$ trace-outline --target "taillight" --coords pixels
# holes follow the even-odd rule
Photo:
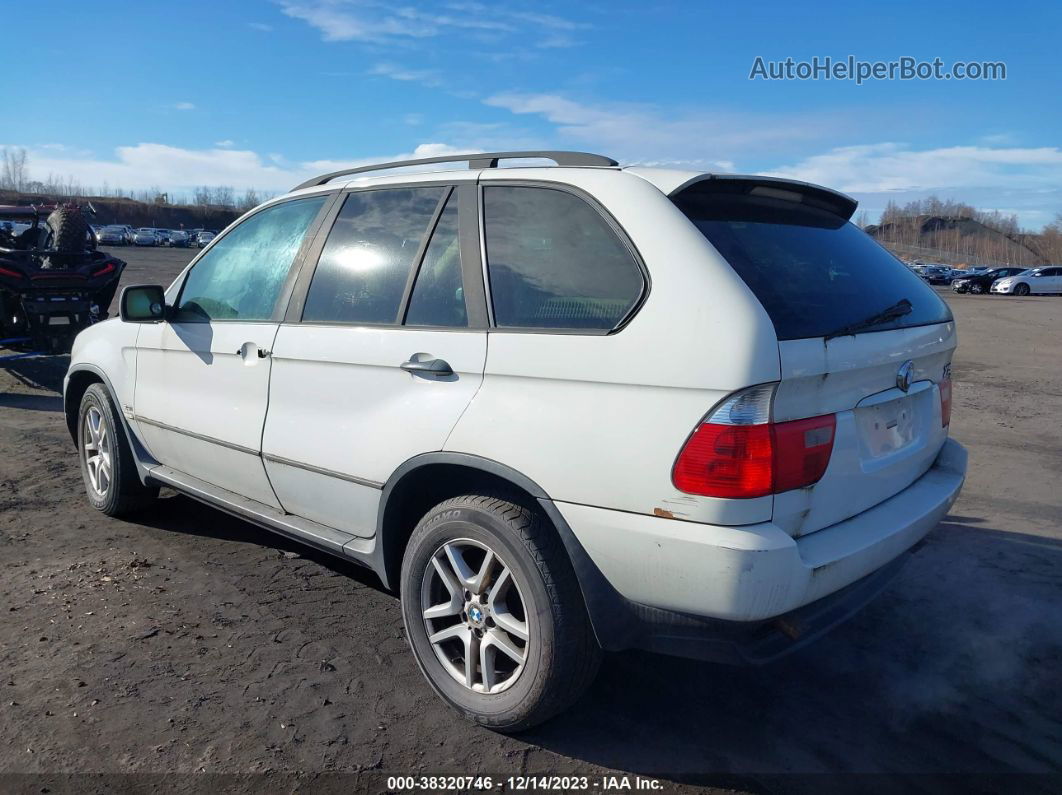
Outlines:
[[[95,277],[101,276],[112,272],[116,269],[113,262],[107,262],[104,266],[97,270],[92,273],[92,276]]]
[[[833,413],[816,417],[775,424],[771,425],[774,447],[774,494],[814,484],[822,478],[831,457],[837,419]]]
[[[950,424],[952,401],[952,383],[950,376],[943,379],[938,385],[940,393],[941,413],[942,427],[948,427]]]
[[[684,447],[675,464],[672,477],[674,485],[681,491],[715,497],[743,498],[762,496],[772,493],[772,446],[769,425],[746,425],[738,426],[703,423],[697,428]]]
[[[0,275],[9,277],[14,278],[21,278],[22,274],[4,267],[0,266]]]
[[[742,391],[721,404],[697,428],[687,441],[677,459],[672,474],[673,485],[683,492],[722,498],[750,498],[764,496],[810,485],[821,479],[828,465],[832,451],[836,420],[834,414],[780,423],[770,422],[770,406],[775,387],[770,383]]]

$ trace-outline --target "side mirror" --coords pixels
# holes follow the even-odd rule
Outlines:
[[[163,287],[156,285],[133,285],[124,288],[120,300],[120,317],[123,322],[133,322],[137,323],[148,322],[156,323],[165,320],[166,316],[165,294]]]

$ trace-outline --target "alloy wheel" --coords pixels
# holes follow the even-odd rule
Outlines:
[[[470,690],[486,694],[500,693],[513,685],[524,669],[529,649],[531,630],[523,596],[509,566],[491,549],[481,542],[466,538],[447,541],[434,552],[427,565],[421,588],[421,611],[428,640],[439,661],[450,676]]]
[[[112,481],[112,452],[111,437],[108,432],[107,425],[99,408],[91,405],[86,413],[83,425],[83,452],[86,470],[91,487],[98,497],[106,497]]]

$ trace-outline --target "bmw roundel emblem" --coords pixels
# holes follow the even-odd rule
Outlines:
[[[909,359],[899,367],[896,377],[896,386],[902,391],[906,393],[910,388],[913,369],[913,362]]]
[[[469,609],[468,614],[470,619],[477,624],[481,622],[483,618],[482,612],[477,606],[473,606]]]

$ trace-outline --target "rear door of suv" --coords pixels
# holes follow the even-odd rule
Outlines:
[[[476,233],[475,174],[426,176],[415,184],[389,184],[348,192],[335,207],[334,223],[326,223],[311,252],[274,344],[269,404],[262,445],[265,468],[282,505],[289,512],[359,536],[373,535],[382,485],[399,465],[417,454],[440,450],[481,383],[487,346],[482,277]]]
[[[675,202],[749,286],[772,319],[778,338],[781,378],[774,395],[771,418],[775,423],[832,415],[835,423],[832,452],[824,475],[812,485],[774,495],[773,521],[796,537],[807,534],[865,511],[909,486],[929,469],[946,438],[950,403],[950,363],[956,341],[951,312],[935,292],[859,228],[847,221],[849,204],[831,204],[826,190],[735,180],[705,180],[674,197]]]

